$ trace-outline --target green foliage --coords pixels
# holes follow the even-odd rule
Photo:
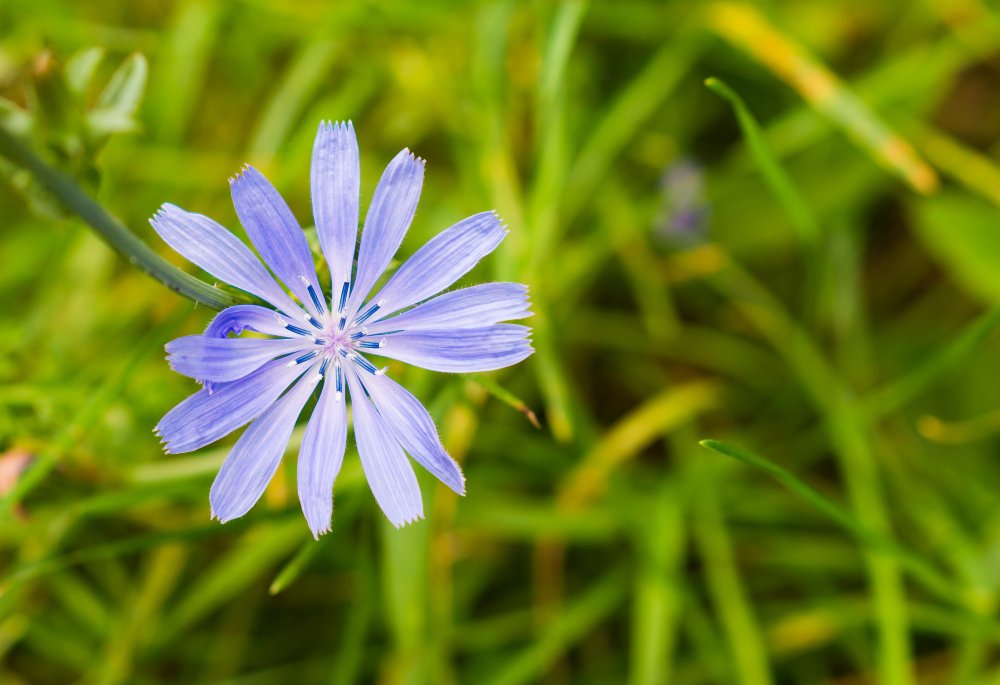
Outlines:
[[[755,684],[992,682],[1000,678],[1000,533],[997,376],[1000,372],[1000,132],[995,116],[1000,90],[991,59],[1000,47],[1000,14],[977,2],[777,3],[545,2],[298,3],[80,2],[0,3],[0,481],[0,683],[392,683]],[[359,131],[365,199],[389,158],[406,145],[429,161],[422,200],[402,257],[460,217],[494,207],[509,225],[508,240],[467,280],[510,279],[530,285],[537,355],[516,368],[466,379],[393,366],[391,372],[428,405],[449,450],[462,462],[469,493],[463,499],[421,474],[427,519],[399,532],[385,522],[367,488],[352,444],[336,486],[333,532],[314,542],[297,508],[294,458],[303,430],[294,434],[285,465],[253,512],[225,526],[209,521],[208,488],[234,438],[191,455],[163,455],[151,429],[167,410],[196,388],[163,362],[163,343],[202,329],[213,312],[162,287],[112,251],[92,229],[158,278],[215,307],[233,300],[158,242],[145,221],[167,200],[238,229],[225,179],[247,161],[268,174],[309,226],[309,156],[317,122],[351,118]],[[663,215],[672,167],[693,161],[711,206],[680,242],[659,239],[684,222]]]
[[[1000,303],[1000,231],[997,227],[997,207],[953,191],[942,193],[932,198],[913,203],[913,224],[917,232],[917,237],[923,241],[929,251],[938,258],[957,284],[989,303]]]

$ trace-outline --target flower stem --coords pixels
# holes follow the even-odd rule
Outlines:
[[[30,172],[42,187],[80,217],[110,245],[130,262],[171,290],[213,309],[218,310],[240,303],[245,299],[225,292],[185,272],[163,259],[148,245],[120,222],[114,218],[70,177],[53,168],[7,131],[0,127],[0,155]]]

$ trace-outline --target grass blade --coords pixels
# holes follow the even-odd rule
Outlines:
[[[713,77],[706,80],[704,85],[725,99],[732,105],[745,140],[766,181],[787,212],[802,243],[807,246],[815,246],[820,237],[820,228],[807,204],[788,175],[781,166],[764,137],[758,124],[740,96],[721,80]]]

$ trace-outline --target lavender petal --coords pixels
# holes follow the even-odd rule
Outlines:
[[[362,466],[371,490],[380,507],[393,525],[400,527],[423,517],[422,498],[413,468],[385,422],[366,395],[354,369],[348,366],[346,370],[351,394],[355,437]]]
[[[314,265],[305,235],[285,201],[269,181],[253,167],[247,166],[231,182],[231,194],[238,217],[251,240],[269,267],[298,298],[313,315],[319,314],[308,291],[308,286],[312,286],[317,294],[321,292]]]
[[[246,245],[224,227],[206,216],[189,212],[169,203],[161,206],[160,210],[150,219],[152,227],[168,245],[191,262],[217,278],[269,302],[279,309],[291,315],[301,310],[267,271]]]
[[[385,346],[365,351],[371,354],[388,357],[431,370],[445,372],[477,372],[493,370],[513,365],[531,355],[533,350],[528,339],[531,329],[515,324],[499,324],[482,328],[445,331],[403,332],[385,336]]]
[[[333,124],[326,122],[321,123],[315,139],[312,158],[311,185],[313,212],[319,241],[332,275],[332,286],[335,296],[339,294],[339,286],[350,281],[357,238],[359,217],[360,170],[358,143],[352,123],[348,122]]]
[[[246,514],[263,493],[278,467],[286,449],[297,418],[315,387],[309,378],[302,378],[291,390],[264,412],[241,436],[224,462],[210,490],[211,513],[223,523]]]
[[[392,331],[441,331],[487,327],[500,322],[521,319],[532,315],[529,306],[527,287],[521,284],[500,282],[477,285],[445,293],[423,303],[399,315],[367,325],[371,335]]]
[[[333,505],[332,487],[341,467],[345,451],[347,430],[346,397],[339,393],[332,382],[326,381],[319,399],[307,426],[299,454],[297,470],[298,492],[301,507],[311,531],[316,538],[330,530]]]

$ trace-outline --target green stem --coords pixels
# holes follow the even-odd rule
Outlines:
[[[240,303],[243,299],[225,292],[183,271],[165,260],[136,235],[109,214],[70,177],[53,168],[7,131],[0,127],[0,154],[31,173],[41,186],[63,203],[67,208],[78,215],[112,247],[130,262],[171,290],[213,309],[218,310]]]

